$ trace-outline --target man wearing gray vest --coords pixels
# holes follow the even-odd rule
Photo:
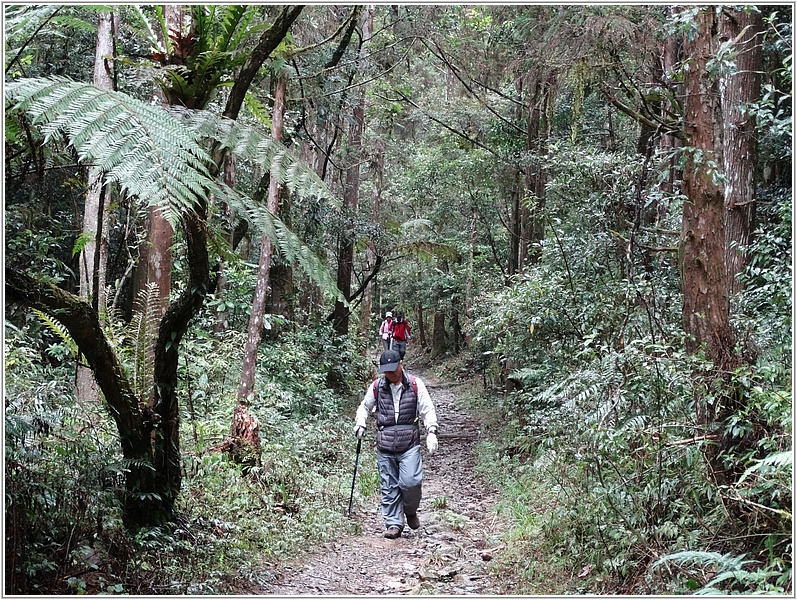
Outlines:
[[[421,525],[417,513],[421,498],[421,488],[423,473],[420,449],[420,433],[419,420],[422,420],[427,432],[426,444],[430,455],[437,450],[437,419],[435,409],[427,389],[422,380],[404,372],[400,353],[394,350],[387,350],[381,354],[379,372],[385,374],[370,385],[356,413],[354,433],[361,440],[366,430],[367,418],[372,409],[376,406],[377,436],[377,463],[380,476],[381,498],[381,507],[386,530],[384,537],[391,539],[399,538],[404,528],[404,518],[410,528],[416,529]]]

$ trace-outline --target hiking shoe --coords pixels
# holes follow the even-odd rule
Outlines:
[[[420,521],[417,514],[407,514],[406,517],[407,523],[410,528],[414,530],[418,529],[420,526]]]
[[[401,537],[401,529],[395,526],[390,526],[384,534],[384,537],[390,539],[395,539]]]

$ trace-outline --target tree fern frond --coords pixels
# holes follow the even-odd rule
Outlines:
[[[6,5],[4,13],[4,22],[6,39],[15,36],[27,37],[31,34],[45,21],[61,8],[59,5]]]
[[[179,216],[207,197],[207,191],[215,185],[206,167],[210,159],[199,143],[195,133],[176,122],[171,115],[160,107],[147,104],[123,93],[100,89],[90,84],[74,82],[66,78],[20,79],[6,86],[6,99],[17,102],[15,108],[26,111],[37,123],[42,123],[45,135],[50,137],[58,131],[64,131],[83,162],[93,163],[106,172],[106,180],[118,183],[124,193],[137,196],[149,204],[165,207],[167,216],[174,224]]]
[[[661,557],[651,566],[655,568],[671,561],[684,566],[715,567],[718,572],[733,571],[741,570],[743,566],[751,563],[755,561],[745,560],[745,555],[735,556],[728,554],[720,554],[716,552],[700,551],[682,551]]]
[[[53,17],[52,22],[53,24],[58,26],[61,31],[65,28],[84,31],[89,33],[96,34],[97,28],[96,23],[92,22],[69,15],[61,13]],[[69,35],[67,31],[65,35]]]
[[[274,172],[279,183],[284,185],[293,193],[301,197],[313,196],[326,200],[336,209],[340,211],[341,203],[316,173],[283,145],[253,126],[223,117],[206,111],[191,111],[173,106],[169,112],[199,136],[214,139],[236,156],[263,166],[266,171]]]
[[[37,318],[59,337],[67,346],[74,357],[79,356],[79,350],[76,343],[65,327],[63,325],[40,310],[34,309],[33,311]]]
[[[286,224],[264,207],[253,202],[229,187],[219,191],[221,198],[243,218],[269,238],[272,242],[275,248],[289,264],[298,264],[311,280],[315,282],[322,290],[330,294],[336,299],[346,302],[343,297],[324,262],[308,247],[297,236]]]

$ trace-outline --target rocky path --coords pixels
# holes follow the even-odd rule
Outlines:
[[[427,373],[410,369],[426,381],[436,407],[441,427],[438,452],[430,457],[423,446],[424,475],[423,494],[419,512],[421,527],[415,531],[405,528],[401,538],[392,541],[383,537],[384,529],[376,496],[372,506],[351,515],[361,526],[361,535],[340,539],[321,545],[303,560],[280,570],[260,593],[280,595],[341,595],[466,594],[479,595],[512,593],[510,582],[499,580],[488,568],[502,548],[502,524],[493,510],[498,498],[497,492],[475,472],[475,448],[482,435],[479,424],[459,401],[457,385],[437,381]],[[363,452],[360,459],[375,462],[374,452]],[[372,443],[372,432],[365,438]]]

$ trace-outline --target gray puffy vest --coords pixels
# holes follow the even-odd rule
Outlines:
[[[377,423],[377,448],[383,451],[401,453],[416,445],[420,445],[420,433],[418,421],[416,384],[403,372],[402,377],[404,387],[400,398],[398,419],[396,420],[392,393],[390,387],[390,383],[385,377],[381,377],[375,384],[377,407],[376,419]]]

